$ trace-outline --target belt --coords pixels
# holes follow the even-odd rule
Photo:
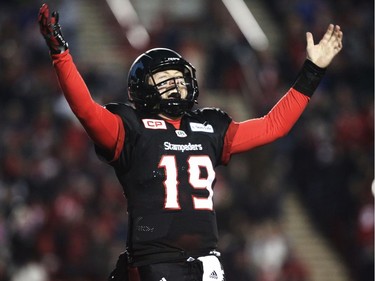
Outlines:
[[[133,266],[141,266],[154,263],[169,262],[193,261],[197,258],[203,256],[214,255],[220,257],[221,253],[216,250],[186,251],[180,250],[182,251],[169,252],[157,253],[144,255],[140,256],[136,256],[128,255],[128,259],[129,263]]]

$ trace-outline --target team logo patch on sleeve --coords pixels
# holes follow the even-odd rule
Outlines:
[[[166,124],[164,120],[152,119],[142,119],[143,123],[145,127],[145,128],[152,129],[167,129],[167,128]]]
[[[190,127],[192,131],[197,131],[209,133],[213,133],[214,131],[213,126],[209,124],[205,125],[201,123],[190,122]]]

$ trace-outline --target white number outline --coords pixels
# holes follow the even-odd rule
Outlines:
[[[213,210],[213,190],[212,185],[215,178],[215,171],[213,167],[211,159],[206,155],[192,155],[187,161],[188,165],[189,181],[190,185],[195,189],[206,189],[209,193],[208,197],[199,197],[192,195],[194,209],[199,210]],[[163,183],[165,191],[165,197],[164,208],[170,210],[180,210],[181,208],[178,197],[179,197],[178,184],[179,186],[178,175],[178,171],[176,159],[175,155],[163,155],[158,166],[160,168],[164,168],[166,177]],[[201,167],[207,170],[207,177],[201,178]]]

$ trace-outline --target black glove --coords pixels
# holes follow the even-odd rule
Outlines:
[[[38,16],[38,20],[40,31],[44,38],[50,50],[51,54],[58,54],[62,53],[68,49],[68,43],[64,39],[62,35],[61,28],[58,22],[59,18],[58,12],[53,12],[51,18],[49,15],[49,8],[47,4],[43,4],[40,9]]]

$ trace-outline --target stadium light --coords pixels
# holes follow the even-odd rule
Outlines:
[[[106,0],[112,12],[122,28],[125,30],[125,34],[129,42],[133,47],[137,49],[141,49],[146,46],[147,46],[150,40],[150,37],[145,27],[141,24],[137,14],[134,8],[129,0]]]
[[[265,34],[261,28],[251,12],[248,7],[243,0],[222,0],[227,9],[248,42],[252,48],[258,51],[266,50],[269,46],[269,41]]]

